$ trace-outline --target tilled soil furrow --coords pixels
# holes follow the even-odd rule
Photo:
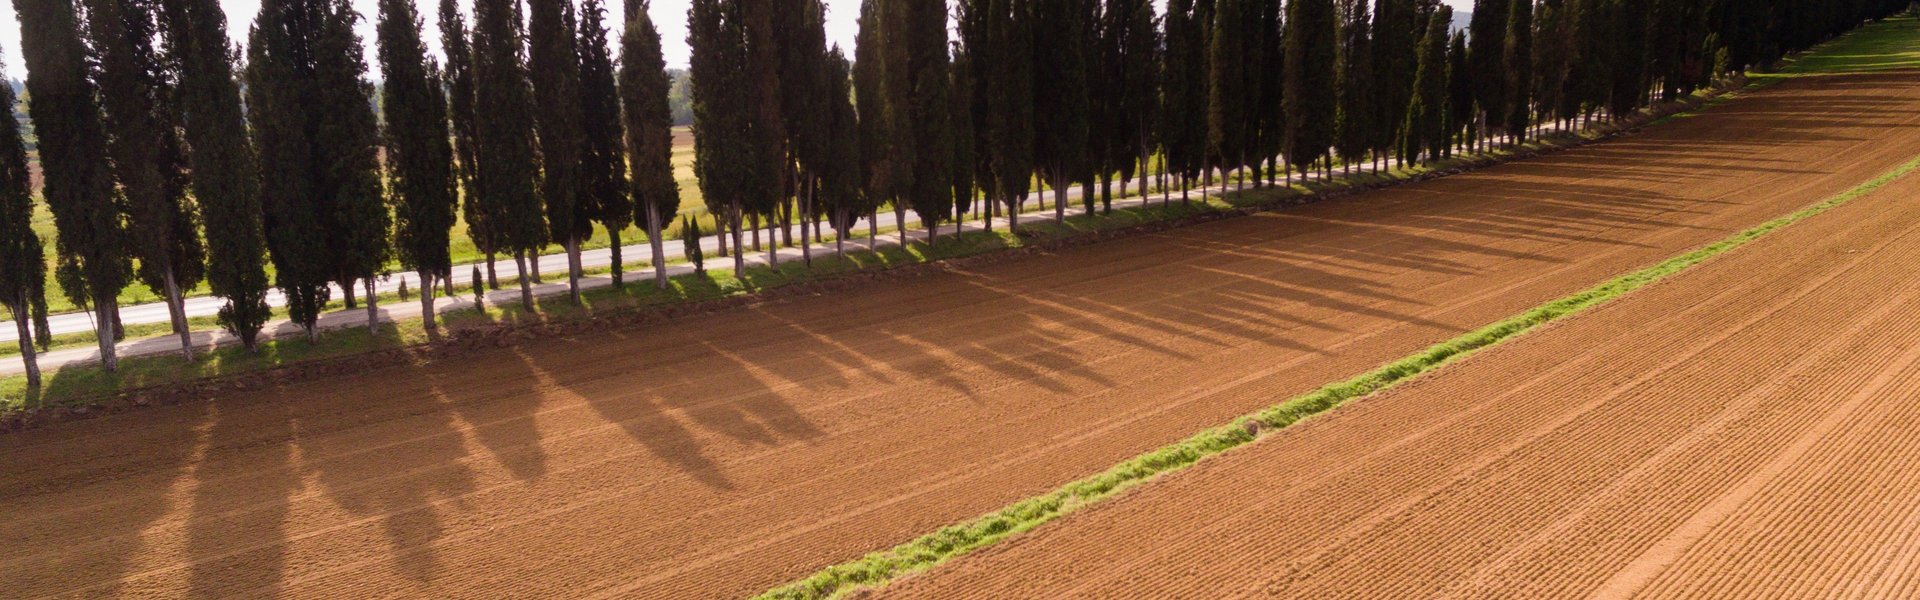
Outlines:
[[[1913,265],[1920,264],[1920,177],[1913,176],[1625,298],[1477,355],[1432,376],[1363,400],[990,549],[894,585],[886,595],[913,597],[1213,597],[1242,594],[1293,597],[1557,597],[1616,594],[1601,585],[1611,576],[1635,577],[1634,558],[1652,556],[1647,596],[1876,594],[1910,585],[1911,569],[1887,565],[1911,546],[1908,474],[1915,463],[1872,457],[1920,455],[1920,438],[1878,423],[1906,421],[1920,359],[1920,326],[1909,317],[1920,305]],[[1863,466],[1868,468],[1844,491],[1832,480]]]

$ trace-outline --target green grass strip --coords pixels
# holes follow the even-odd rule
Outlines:
[[[1706,246],[1475,330],[1348,380],[1330,384],[1261,411],[1203,431],[1180,442],[1140,455],[1098,474],[1067,484],[1049,493],[1031,497],[972,520],[944,528],[888,550],[871,553],[854,561],[828,567],[810,576],[759,595],[762,599],[830,599],[858,589],[880,587],[903,575],[921,571],[1104,500],[1153,478],[1177,471],[1352,400],[1393,387],[1412,378],[1566,316],[1578,313],[1670,276],[1782,228],[1873,192],[1920,167],[1919,156],[1887,173],[1829,199],[1746,230]]]

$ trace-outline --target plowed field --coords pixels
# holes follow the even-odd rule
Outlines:
[[[1910,598],[1920,594],[1920,318],[1920,175],[1910,175],[1870,195],[1772,235],[1661,283],[1450,366],[1422,380],[1359,401],[978,554],[901,582],[888,596],[940,598],[1148,598],[1272,596],[1296,598],[1568,597],[1649,597]]]
[[[0,596],[176,596],[279,595],[299,597],[741,597],[1045,490],[1329,381],[1345,378],[1518,311],[1703,244],[1849,189],[1909,159],[1920,145],[1920,79],[1909,73],[1800,79],[1624,139],[1444,179],[1020,260],[591,337],[539,341],[451,361],[231,395],[215,402],[145,410],[0,437]]]

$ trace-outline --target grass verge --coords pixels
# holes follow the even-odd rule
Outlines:
[[[1098,474],[1065,485],[1047,494],[1031,497],[966,522],[944,528],[888,550],[872,553],[854,561],[828,567],[810,576],[759,595],[761,599],[795,600],[832,598],[857,590],[883,586],[898,577],[924,570],[1107,499],[1127,489],[1256,440],[1263,434],[1298,422],[1357,398],[1373,394],[1569,315],[1575,314],[1666,278],[1765,235],[1868,194],[1920,167],[1917,157],[1876,178],[1819,203],[1743,231],[1703,247],[1472,331],[1345,381],[1336,382],[1128,460]]]

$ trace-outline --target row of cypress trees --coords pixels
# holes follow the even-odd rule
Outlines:
[[[1163,16],[1151,0],[955,0],[955,5],[904,0],[864,0],[855,59],[826,43],[822,0],[693,0],[688,17],[699,184],[737,268],[750,230],[757,248],[764,220],[770,261],[779,247],[834,231],[842,241],[883,206],[914,211],[932,233],[976,210],[1017,219],[1037,180],[1052,188],[1055,217],[1063,216],[1066,188],[1079,184],[1087,210],[1111,206],[1113,178],[1146,188],[1151,165],[1185,191],[1208,173],[1237,171],[1256,185],[1345,165],[1425,160],[1527,136],[1542,123],[1622,115],[1826,39],[1862,20],[1894,13],[1900,0],[1478,0],[1466,32],[1452,31],[1452,11],[1435,0],[1223,0],[1169,0]],[[65,295],[94,312],[104,367],[113,369],[118,292],[136,280],[166,297],[186,356],[192,355],[180,294],[204,281],[225,301],[219,322],[252,348],[267,317],[268,262],[293,320],[310,332],[336,286],[351,308],[360,285],[373,323],[373,282],[391,258],[420,275],[424,291],[452,288],[448,233],[460,213],[492,276],[495,255],[509,255],[520,266],[522,301],[530,306],[538,250],[553,242],[567,249],[571,298],[579,302],[579,245],[597,225],[613,233],[639,222],[653,244],[656,282],[665,285],[660,233],[678,208],[662,45],[644,1],[627,2],[616,60],[601,0],[475,0],[471,28],[452,0],[438,4],[444,67],[431,58],[421,38],[422,17],[410,0],[379,0],[377,54],[384,81],[377,110],[349,0],[264,0],[241,62],[215,0],[18,0],[33,121],[56,238],[55,281]],[[15,316],[31,370],[32,337],[45,344],[44,265],[30,227],[31,186],[17,124],[0,124],[0,300]],[[421,294],[431,331],[434,293]]]
[[[95,312],[103,368],[114,370],[118,292],[136,280],[166,297],[185,357],[193,359],[181,294],[204,281],[223,300],[219,323],[252,349],[270,313],[266,299],[270,285],[285,295],[289,317],[313,336],[316,320],[337,287],[351,308],[362,286],[371,328],[377,315],[374,282],[391,258],[421,277],[427,329],[435,330],[432,290],[453,289],[449,235],[459,210],[487,255],[509,254],[522,263],[552,240],[566,248],[577,302],[580,243],[596,224],[617,232],[638,220],[655,240],[679,203],[671,168],[669,86],[658,35],[640,2],[630,3],[616,67],[601,1],[532,0],[527,18],[515,0],[479,0],[472,30],[451,0],[439,4],[446,67],[433,60],[421,38],[422,20],[411,0],[379,1],[377,54],[384,85],[374,90],[349,0],[264,0],[242,55],[229,44],[224,13],[216,0],[34,0],[15,4],[23,23],[30,115],[36,129],[46,199],[58,230],[55,280],[68,297]],[[19,124],[7,121],[0,130],[0,301],[16,316],[31,385],[39,385],[33,346],[48,346],[41,239],[31,231],[32,182]],[[522,277],[522,301],[532,304],[527,278]]]

